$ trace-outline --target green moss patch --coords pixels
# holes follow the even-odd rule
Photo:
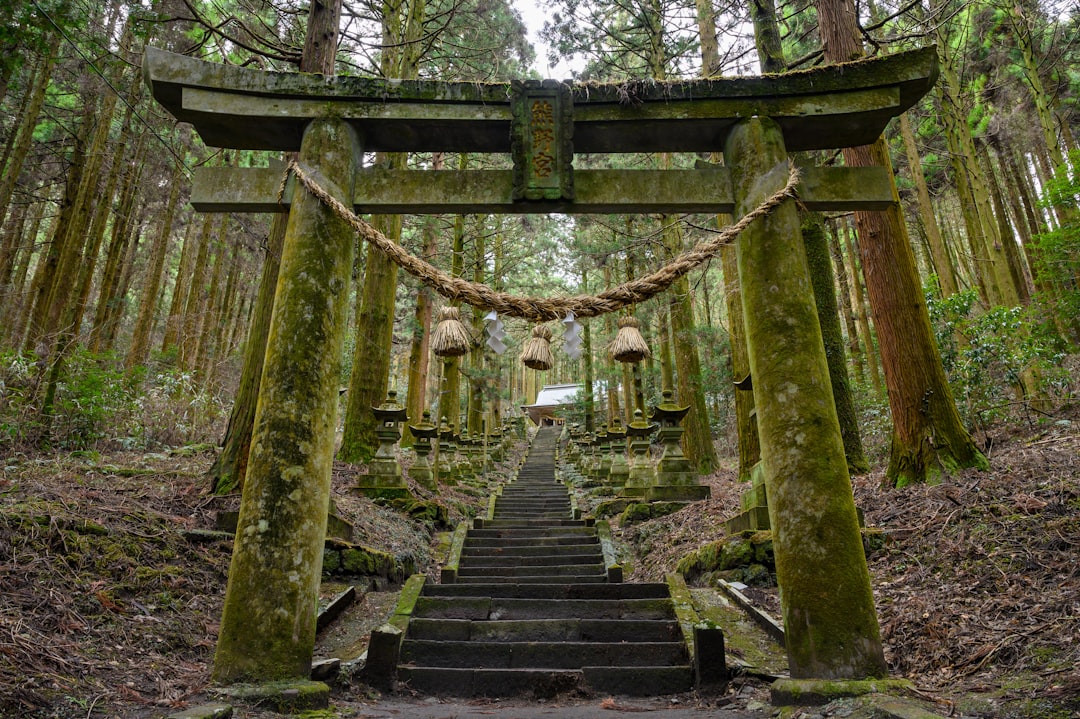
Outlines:
[[[413,519],[423,522],[439,530],[450,529],[448,508],[434,501],[420,500],[409,497],[403,498],[383,498],[375,500],[376,504],[389,507],[408,516]]]
[[[771,532],[758,532],[748,536],[736,536],[709,543],[689,553],[679,561],[676,570],[686,577],[687,581],[702,584],[710,584],[716,579],[742,582],[751,586],[771,586],[775,584],[775,562]]]
[[[329,705],[329,687],[323,682],[292,680],[259,684],[236,684],[219,690],[220,695],[261,707],[270,708],[277,712],[294,714],[307,710],[326,709]]]
[[[414,557],[398,557],[386,552],[361,545],[355,545],[338,540],[328,539],[323,554],[323,574],[335,576],[364,577],[369,579],[370,589],[380,589],[388,585],[399,585],[417,569]]]
[[[910,681],[898,679],[833,680],[813,679],[786,679],[779,679],[771,685],[771,700],[774,705],[783,705],[814,706],[826,704],[837,699],[872,694],[909,694],[913,688]]]
[[[620,516],[620,525],[625,526],[668,515],[681,510],[687,505],[683,502],[660,501],[658,502],[628,504]]]

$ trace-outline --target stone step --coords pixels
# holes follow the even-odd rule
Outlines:
[[[512,642],[502,641],[444,641],[406,638],[402,641],[400,663],[433,667],[528,668],[578,669],[584,666],[642,666],[687,664],[689,659],[685,644],[681,642],[641,642],[535,641]]]
[[[672,620],[568,619],[555,619],[478,621],[454,619],[413,618],[409,625],[409,636],[414,639],[446,641],[535,642],[679,642],[683,639],[678,623]]]
[[[504,487],[494,501],[494,517],[467,531],[452,584],[426,584],[413,607],[407,630],[399,646],[398,679],[415,691],[457,696],[509,696],[526,693],[543,697],[571,691],[631,695],[661,695],[691,690],[693,675],[683,634],[667,584],[629,584],[610,582],[595,525],[573,519],[569,490],[554,477],[556,428],[541,428],[516,479]]]
[[[674,607],[670,598],[643,598],[608,600],[600,599],[537,599],[490,596],[420,596],[417,601],[413,616],[419,618],[462,619],[482,621],[540,619],[611,619],[670,620],[674,615]]]
[[[563,526],[528,528],[511,528],[501,529],[475,528],[468,530],[466,540],[486,538],[509,539],[519,539],[553,537],[593,536],[596,531],[594,527],[580,525],[582,526]]]
[[[459,583],[567,583],[600,583],[607,582],[607,574],[554,575],[538,573],[534,576],[523,575],[517,576],[460,576],[455,580]]]
[[[458,579],[469,577],[498,577],[543,576],[560,577],[569,576],[602,575],[606,572],[603,563],[542,565],[522,566],[518,565],[506,566],[479,566],[463,563],[458,570]],[[595,563],[596,557],[592,557]]]
[[[492,519],[483,521],[483,529],[518,529],[587,526],[583,520],[570,518],[540,518],[532,519],[528,518]]]
[[[488,598],[542,599],[557,600],[627,600],[656,599],[669,600],[669,589],[665,583],[612,583],[605,585],[565,585],[546,587],[533,585],[516,587],[512,585],[501,584],[490,587],[471,587],[467,588],[454,584],[427,584],[424,588],[423,597],[440,597],[481,596]]]
[[[510,537],[498,535],[492,536],[467,537],[466,547],[480,547],[484,546],[497,547],[546,546],[553,546],[573,544],[598,543],[599,541],[595,534],[591,535],[578,533],[572,534],[549,536],[534,536]]]
[[[688,665],[669,667],[585,667],[579,670],[543,669],[470,669],[427,667],[399,667],[399,678],[415,691],[449,696],[470,697],[474,696],[503,697],[527,694],[536,697],[547,698],[568,692],[609,695],[652,696],[689,691],[692,687],[692,670]]]
[[[495,508],[495,518],[511,520],[516,519],[526,519],[547,520],[543,526],[554,526],[559,524],[560,520],[571,519],[571,507],[542,508],[538,509],[532,508]]]
[[[511,555],[483,554],[470,555],[462,558],[459,571],[459,577],[463,569],[484,567],[544,567],[562,565],[592,565],[603,566],[603,559],[598,547],[594,552],[577,554],[577,553],[518,556]],[[541,572],[528,572],[535,574]]]
[[[501,499],[513,498],[523,500],[557,500],[568,501],[568,495],[565,487],[558,484],[548,484],[529,486],[523,486],[520,481],[505,487],[499,497]]]
[[[531,511],[547,511],[554,510],[569,511],[571,504],[566,498],[560,500],[540,501],[504,500],[497,500],[495,504],[496,511],[504,510]]]
[[[505,487],[498,499],[503,500],[512,498],[516,500],[559,501],[568,501],[569,497],[564,486],[554,484],[550,485],[538,485],[534,487],[521,486],[520,482]]]
[[[593,553],[599,551],[599,542],[593,542],[592,544],[584,543],[574,544],[538,546],[532,543],[523,545],[508,547],[500,545],[478,546],[465,546],[462,552],[462,558],[481,557],[515,557],[548,556],[556,552],[565,552],[570,555]]]

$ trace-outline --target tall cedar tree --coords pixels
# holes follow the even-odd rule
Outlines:
[[[895,486],[937,480],[942,473],[965,467],[988,468],[988,463],[961,422],[935,343],[915,263],[894,184],[895,205],[883,212],[856,212],[856,221],[859,233],[859,251],[879,339],[893,421],[892,442],[887,477]],[[856,60],[865,54],[860,44],[854,4],[847,0],[815,0],[825,61],[836,63]],[[892,166],[884,136],[871,145],[844,149],[843,153],[848,166]]]

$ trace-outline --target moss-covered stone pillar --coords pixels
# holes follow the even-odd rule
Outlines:
[[[214,682],[259,681],[309,677],[316,631],[316,611],[329,503],[339,387],[355,232],[298,184],[292,198],[254,424],[253,436],[213,671]],[[358,136],[343,120],[313,120],[305,130],[299,159],[326,190],[343,202],[352,202],[354,177],[361,154]]]
[[[417,425],[408,425],[414,439],[413,449],[417,457],[410,468],[410,476],[422,486],[432,491],[437,491],[437,478],[435,470],[429,458],[433,448],[432,443],[433,439],[437,440],[439,428],[432,424],[429,411],[424,410],[422,414],[422,421]]]
[[[469,434],[467,448],[467,456],[473,476],[478,478],[482,475],[485,464],[485,457],[483,436],[479,433],[473,433]]]
[[[629,477],[629,467],[626,454],[627,446],[627,434],[619,418],[615,416],[608,428],[608,434],[611,444],[611,463],[607,482],[618,495],[626,484]]]
[[[496,427],[490,434],[488,438],[488,443],[490,458],[491,462],[498,463],[504,461],[505,456],[504,445],[504,438],[502,428]]]
[[[628,426],[627,431],[631,454],[627,480],[619,496],[632,497],[643,497],[649,488],[656,483],[656,471],[649,455],[650,449],[650,436],[658,427],[645,421],[641,408],[634,410],[634,419]]]
[[[737,245],[739,275],[761,448],[791,674],[793,678],[857,679],[887,675],[878,625],[817,314],[794,202],[789,200],[740,235]],[[785,183],[788,167],[782,132],[770,118],[753,117],[739,123],[728,137],[724,157],[732,172],[737,217],[744,214]]]
[[[596,433],[594,441],[594,461],[593,476],[594,480],[606,486],[609,478],[611,463],[611,443],[606,428],[603,428]]]
[[[467,433],[455,433],[452,438],[452,444],[451,448],[454,454],[454,472],[458,479],[462,481],[470,481],[475,479],[472,469],[472,464],[468,456],[468,437]]]
[[[438,431],[438,450],[436,458],[435,472],[439,482],[449,486],[456,485],[458,479],[454,462],[456,450],[453,444],[453,428],[448,425],[445,417],[443,417]]]

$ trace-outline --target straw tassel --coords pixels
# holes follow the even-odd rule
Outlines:
[[[610,355],[614,360],[625,363],[636,363],[651,356],[651,352],[640,331],[640,323],[635,317],[627,316],[619,319],[618,324],[619,330],[614,340],[610,346]]]
[[[438,324],[431,337],[431,349],[435,355],[443,357],[452,357],[464,355],[471,349],[471,339],[460,318],[460,309],[453,306],[445,306],[440,309]]]
[[[542,371],[551,369],[554,364],[554,358],[550,346],[550,342],[552,335],[551,329],[545,325],[535,326],[532,332],[532,336],[524,346],[521,357],[522,362],[529,368]]]

